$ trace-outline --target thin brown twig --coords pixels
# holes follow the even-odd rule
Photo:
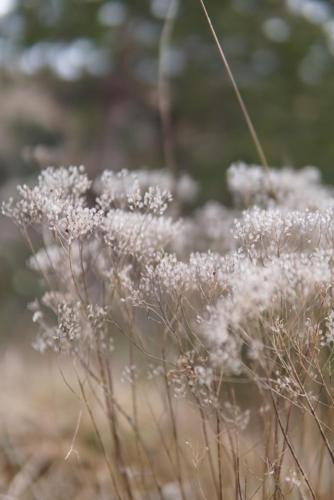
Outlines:
[[[178,5],[177,0],[170,0],[169,6],[160,38],[159,49],[158,87],[158,103],[162,127],[164,158],[165,156],[166,165],[169,169],[174,179],[176,174],[176,163],[174,153],[172,132],[171,109],[171,101],[169,81],[167,77],[167,61],[166,54],[170,43],[171,35],[174,23]]]
[[[241,94],[232,71],[222,46],[219,40],[217,35],[205,4],[204,0],[199,0],[203,10],[211,32],[214,39],[227,72],[238,101],[240,107],[246,122],[255,146],[260,160],[263,167],[269,172],[268,162],[254,125],[249,113],[247,107]]]

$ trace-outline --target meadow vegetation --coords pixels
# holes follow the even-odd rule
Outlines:
[[[18,186],[18,197],[3,204],[2,211],[14,220],[32,252],[28,265],[39,274],[44,291],[29,307],[38,333],[34,346],[41,352],[51,350],[71,363],[72,377],[63,379],[80,403],[95,443],[96,453],[108,473],[106,491],[95,490],[94,498],[227,499],[332,498],[334,457],[333,428],[334,395],[332,383],[334,328],[333,279],[334,261],[333,190],[321,184],[319,171],[311,166],[295,172],[292,168],[270,169],[238,163],[229,167],[227,181],[234,204],[233,209],[212,201],[191,213],[186,207],[198,193],[199,187],[187,174],[175,178],[167,171],[105,172],[93,182],[82,167],[50,167],[42,171],[35,186]],[[69,451],[71,456],[82,431],[80,416]]]

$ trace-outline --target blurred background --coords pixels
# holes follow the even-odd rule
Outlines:
[[[162,168],[165,164],[158,96],[159,44],[170,0],[0,0],[0,199],[6,198],[15,191],[16,184],[32,180],[43,165],[85,164],[92,177],[106,168]],[[271,165],[320,166],[325,182],[333,182],[334,128],[334,6],[324,0],[207,0],[207,6]],[[232,161],[258,162],[256,152],[200,6],[199,0],[179,0],[170,43],[164,52],[165,70],[171,88],[171,139],[177,169],[191,174],[202,185],[198,204],[210,198],[226,202],[225,170]],[[25,306],[38,292],[38,280],[24,267],[28,252],[11,222],[0,217],[0,340],[10,342],[23,334],[25,343],[29,337],[30,317]]]

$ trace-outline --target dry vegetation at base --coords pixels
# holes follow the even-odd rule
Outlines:
[[[63,500],[71,498],[77,500],[109,500],[113,498],[109,473],[86,410],[80,401],[66,384],[70,384],[73,390],[77,389],[72,365],[65,359],[42,359],[37,355],[9,347],[2,354],[0,362],[0,392],[1,396],[0,419],[1,433],[0,450],[0,498],[4,500]],[[185,471],[187,498],[212,498],[214,494],[209,468],[207,450],[201,434],[201,422],[196,411],[183,401],[178,403],[178,421],[181,438],[180,444],[185,461]],[[175,478],[175,471],[161,445],[161,438],[157,432],[157,421],[175,462],[170,424],[167,407],[158,391],[147,394],[144,390],[145,400],[140,403],[141,429],[153,457],[156,471],[163,485],[163,499],[176,500],[181,497]],[[256,492],[265,468],[263,444],[263,429],[250,426],[238,440],[242,494],[242,498],[263,499],[262,489]],[[302,459],[305,467],[314,471],[312,475],[319,484],[317,498],[331,500],[331,465],[318,477],[320,454],[314,452],[317,441],[316,432],[313,425],[296,419],[292,427],[292,434],[299,444],[299,449],[309,450]],[[131,429],[123,422],[121,439],[125,440],[126,460],[129,473],[137,487],[136,498],[158,498],[153,484],[149,467],[144,470],[146,491],[142,489],[140,474],[144,462],[139,462]],[[228,461],[224,465],[225,498],[234,498],[232,479],[234,474]],[[97,411],[96,420],[105,442],[110,444],[106,419],[103,411]],[[129,385],[121,381],[118,390],[122,404],[129,404]],[[300,493],[287,483],[284,498],[300,498]],[[269,491],[273,486],[270,475],[267,480],[268,495],[263,498],[271,498]],[[215,432],[209,430],[211,446],[215,446]],[[285,474],[290,477],[287,464]],[[97,401],[91,396],[91,404]],[[272,453],[268,450],[268,461]],[[198,493],[202,488],[203,494]]]
[[[37,355],[12,347],[2,353],[0,363],[0,392],[1,396],[0,417],[1,436],[0,447],[0,500],[66,500],[109,500],[115,497],[110,493],[112,487],[107,467],[87,413],[79,397],[75,397],[72,391],[77,389],[73,368],[67,359],[42,359]],[[175,463],[175,453],[167,406],[160,393],[151,390],[140,404],[141,429],[154,460],[155,469],[163,487],[163,498],[167,500],[178,500],[181,496],[175,477],[175,470],[161,444],[161,437],[157,431],[157,421]],[[201,431],[201,421],[195,409],[180,400],[177,410],[185,472],[187,498],[213,498],[212,482],[209,470],[208,455]],[[267,465],[264,460],[274,458],[274,450],[268,449],[265,457],[263,433],[266,429],[266,415],[264,415],[263,427],[250,426],[235,443],[239,447],[241,498],[272,498],[273,484],[271,476],[267,477],[268,494],[263,497],[261,482]],[[332,498],[331,464],[320,466],[321,454],[317,448],[316,430],[310,420],[297,417],[291,427],[291,435],[298,444],[297,453],[307,449],[302,461],[306,469],[313,470],[311,476],[318,485],[317,498],[327,500]],[[126,460],[129,473],[136,488],[136,498],[157,498],[149,467],[138,461],[133,434],[130,428],[123,421],[122,438],[125,442]],[[224,498],[234,498],[233,471],[229,462],[224,460],[223,473],[225,488]],[[105,414],[101,410],[96,412],[96,421],[105,442],[110,445]],[[122,404],[129,405],[130,389],[127,383],[119,382],[118,392]],[[308,498],[307,494],[300,496],[300,491],[287,481],[284,498]],[[209,432],[211,445],[215,446],[215,432],[213,428]],[[287,461],[284,473],[289,479],[292,473]],[[143,471],[145,476],[145,492],[142,487],[140,476]],[[230,444],[225,435],[226,454]],[[91,405],[96,404],[96,399],[91,395]],[[292,481],[298,481],[292,475]]]

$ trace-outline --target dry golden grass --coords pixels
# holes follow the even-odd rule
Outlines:
[[[51,500],[75,499],[79,500],[112,499],[112,487],[107,465],[87,413],[78,395],[73,369],[68,360],[44,357],[12,347],[5,350],[0,357],[0,500],[22,499]],[[154,463],[156,473],[162,486],[163,498],[172,500],[180,498],[175,476],[175,469],[167,457],[166,448],[174,460],[170,423],[165,406],[158,392],[151,389],[149,393],[141,387],[142,398],[139,402],[140,429]],[[201,433],[201,423],[196,410],[186,403],[178,403],[177,419],[179,428],[180,447],[183,458],[183,475],[186,498],[213,498],[214,493],[208,463],[208,457]],[[242,486],[242,498],[271,499],[271,476],[267,474],[267,493],[264,497],[262,489],[257,492],[274,451],[268,449],[265,463],[263,450],[265,425],[262,430],[250,425],[246,432],[234,434],[239,436],[232,445],[239,447],[240,467],[240,482]],[[323,466],[321,480],[317,477],[321,454],[317,447],[314,425],[309,424],[305,416],[305,421],[295,420],[290,427],[290,435],[294,435],[294,445],[298,444],[298,453],[303,465],[310,473],[313,484],[318,484],[317,498],[327,500],[332,499],[331,486],[331,464]],[[143,457],[139,462],[134,436],[130,427],[124,421],[120,431],[124,447],[127,470],[138,499],[157,498],[151,473]],[[227,459],[223,464],[224,498],[234,498],[234,473],[230,458],[231,448],[227,436],[222,436]],[[110,444],[106,420],[96,398],[90,393],[89,401],[96,417],[96,422],[107,450]],[[129,385],[120,381],[117,390],[118,399],[127,412],[131,413]],[[288,484],[283,498],[308,498],[307,490],[290,488]],[[287,450],[283,474],[289,476],[291,461]],[[213,449],[215,445],[214,429],[209,429],[210,444]],[[162,447],[162,435],[167,448]]]

